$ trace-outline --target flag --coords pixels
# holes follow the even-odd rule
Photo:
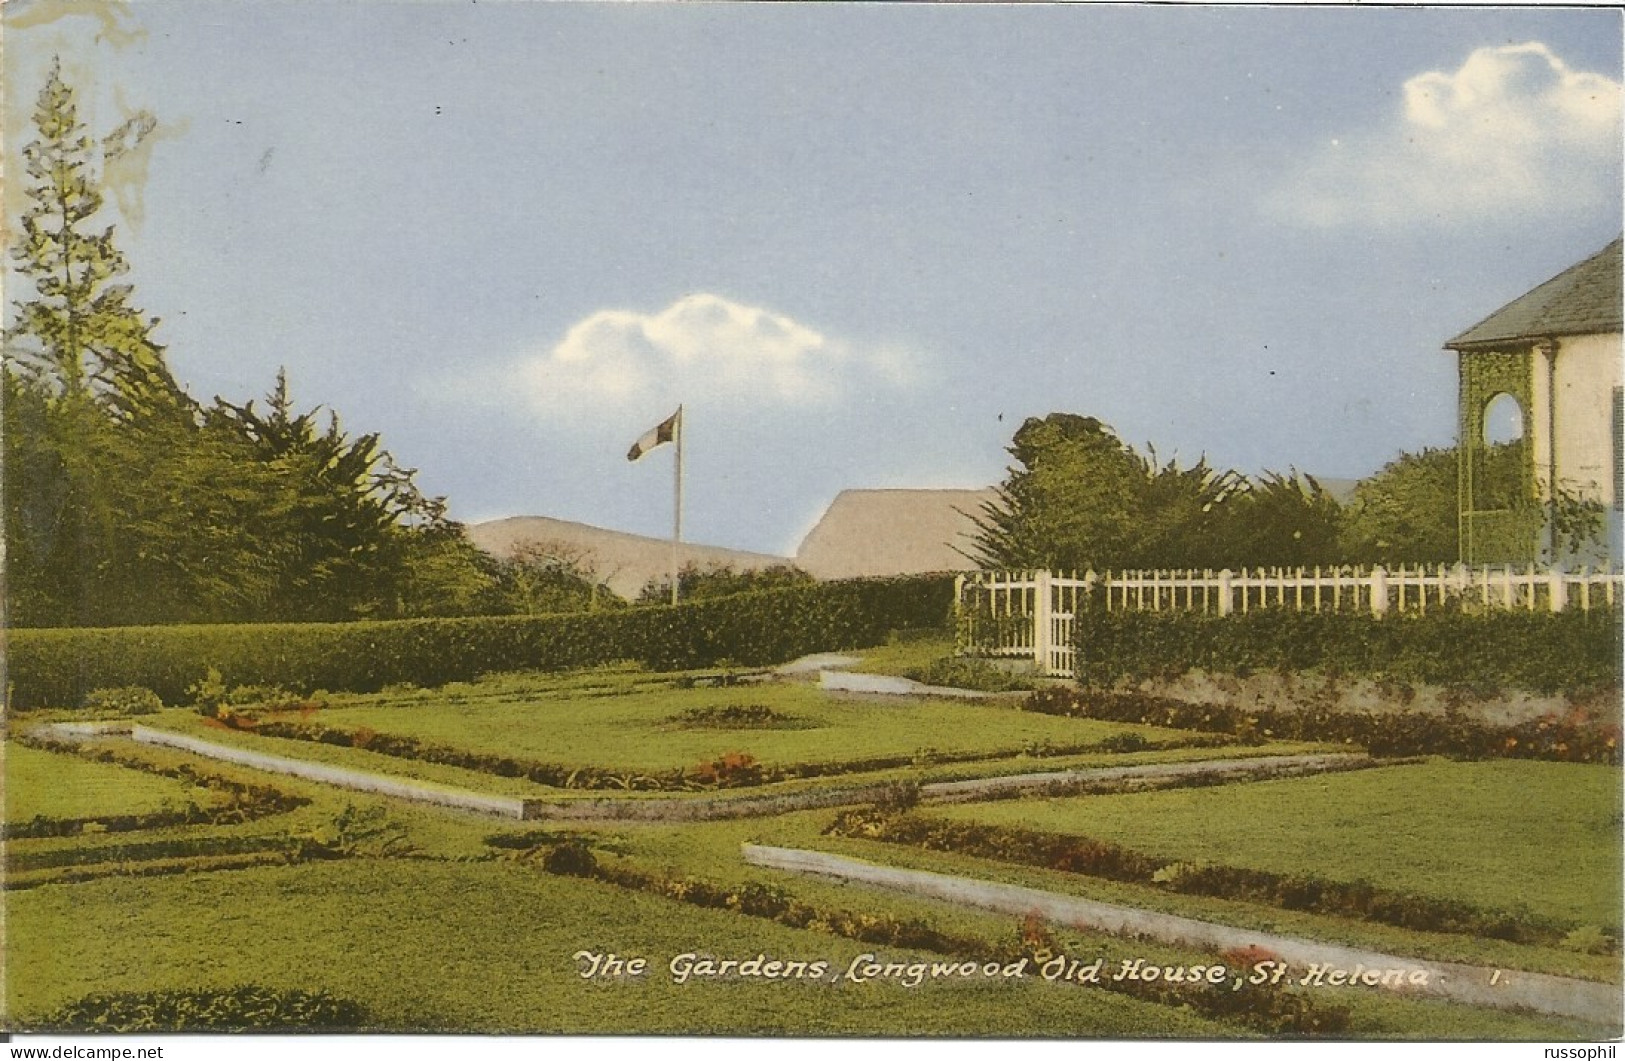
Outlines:
[[[681,427],[682,408],[680,407],[673,415],[641,436],[628,452],[627,460],[636,461],[647,452],[658,446],[675,440]]]

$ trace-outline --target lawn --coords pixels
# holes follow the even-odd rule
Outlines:
[[[1619,980],[1619,957],[1585,954],[1555,946],[1534,946],[1458,934],[1415,932],[1383,924],[1194,895],[950,853],[823,835],[833,811],[806,811],[771,818],[698,823],[655,829],[607,824],[594,831],[609,848],[623,853],[648,869],[670,875],[696,874],[734,884],[757,878],[794,883],[796,890],[827,889],[829,895],[851,894],[853,887],[751,867],[739,858],[739,845],[745,842],[831,852],[874,862],[1009,883],[1238,926],[1425,958],[1605,980]],[[998,801],[977,806],[1014,809],[1037,805],[1037,801]],[[947,808],[925,804],[920,813],[931,815],[946,813]],[[1221,792],[1231,785],[1187,791]]]
[[[1620,771],[1603,766],[1522,761],[1454,762],[1435,760],[1424,764],[1207,788],[932,808],[929,813],[972,821],[1100,838],[1168,859],[1209,862],[1346,880],[1364,879],[1390,888],[1505,910],[1524,909],[1577,923],[1617,927],[1620,922]]]
[[[214,801],[214,794],[179,781],[105,763],[86,761],[70,754],[47,751],[7,741],[3,747],[5,821],[13,824],[24,823],[36,817],[71,820],[147,814],[195,801],[203,805]]]
[[[632,688],[618,695],[539,692],[525,697],[485,696],[415,700],[409,703],[353,698],[316,714],[315,721],[352,730],[363,728],[486,753],[619,771],[653,772],[686,768],[740,751],[767,765],[819,762],[842,763],[884,757],[923,757],[931,754],[1013,756],[1027,749],[1089,745],[1117,734],[1135,732],[1148,741],[1185,741],[1191,734],[1171,730],[1026,713],[1004,706],[943,700],[841,697],[803,683],[721,688]],[[764,707],[776,716],[767,726],[686,725],[683,713]]]
[[[1011,986],[929,984],[913,990],[890,984],[670,983],[664,963],[684,950],[739,957],[823,958],[841,967],[858,953],[910,954],[720,910],[704,909],[492,859],[485,835],[539,828],[408,806],[276,777],[275,783],[311,795],[317,802],[294,813],[234,827],[198,826],[107,836],[55,838],[15,846],[57,863],[75,849],[97,859],[125,857],[114,850],[165,838],[193,840],[308,832],[349,804],[385,808],[418,848],[415,858],[367,859],[46,885],[7,894],[8,1015],[16,1022],[92,992],[220,987],[247,982],[328,992],[364,1003],[382,1030],[1026,1036],[1234,1038],[1248,1029],[1123,996],[1032,981]],[[608,860],[622,859],[655,872],[779,886],[821,907],[923,920],[957,934],[986,940],[990,954],[1011,944],[1017,919],[749,867],[737,855],[741,839],[858,851],[879,846],[819,837],[828,811],[775,818],[663,828],[615,826],[588,830]],[[1352,1037],[1584,1038],[1594,1031],[1555,1021],[1354,992]],[[584,948],[648,955],[657,973],[633,983],[586,982],[577,977],[571,955]],[[1145,942],[1068,933],[1066,947],[1177,962],[1212,959]],[[132,755],[167,762],[181,753],[136,746]]]
[[[824,981],[674,983],[666,968],[675,955],[701,951],[721,957],[827,960],[835,970],[876,947],[714,910],[699,909],[590,882],[553,877],[507,862],[361,861],[43,887],[9,897],[7,967],[28,972],[8,978],[9,1013],[19,1021],[91,992],[227,986],[244,982],[328,992],[363,1003],[383,1030],[492,1032],[1164,1037],[1234,1037],[1236,1031],[1175,1009],[1099,992],[1038,982],[937,984],[911,989],[888,983],[862,985]],[[648,957],[653,971],[630,981],[582,980],[573,956],[582,949]]]

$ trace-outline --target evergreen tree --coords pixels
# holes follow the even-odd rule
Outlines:
[[[8,531],[20,533],[7,566],[21,616],[44,622],[90,623],[104,620],[103,591],[129,573],[115,560],[126,522],[117,495],[123,470],[107,459],[121,451],[120,422],[163,422],[181,428],[191,416],[191,403],[173,379],[151,334],[155,324],[132,305],[130,286],[115,282],[128,268],[114,241],[114,228],[95,224],[103,204],[93,143],[78,119],[74,93],[54,62],[33,114],[38,137],[23,149],[28,206],[20,219],[21,237],[12,250],[16,273],[32,288],[32,296],[13,303],[13,319],[5,334]]]
[[[322,426],[316,412],[295,413],[282,375],[263,415],[253,404],[200,407],[174,379],[152,334],[157,322],[135,308],[112,226],[99,222],[104,203],[93,143],[78,117],[74,92],[53,63],[33,116],[38,135],[23,151],[27,202],[14,252],[15,271],[31,290],[17,302],[5,337],[3,366],[6,575],[12,621],[21,625],[110,625],[154,622],[335,619],[427,613],[458,614],[489,609],[496,580],[438,499],[426,498],[373,434],[350,438],[331,415]],[[102,144],[109,151],[129,148],[129,123]]]
[[[131,286],[114,281],[129,269],[115,243],[113,226],[97,227],[93,221],[104,205],[91,139],[78,119],[73,89],[62,79],[59,62],[53,64],[35,110],[34,121],[39,137],[23,149],[29,204],[21,218],[22,237],[12,251],[18,272],[32,284],[36,297],[13,304],[17,313],[7,335],[7,359],[20,372],[69,402],[92,391],[124,415],[151,410],[159,404],[182,409],[190,404],[169,371],[151,333],[157,323],[131,305]]]

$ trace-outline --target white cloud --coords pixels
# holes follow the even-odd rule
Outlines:
[[[1472,222],[1500,217],[1531,218],[1618,205],[1621,149],[1621,84],[1607,77],[1573,69],[1542,43],[1479,48],[1454,72],[1431,71],[1414,76],[1403,85],[1403,110],[1389,126],[1332,139],[1290,176],[1268,205],[1296,220],[1322,226],[1358,223]]]
[[[538,406],[557,413],[600,413],[613,409],[636,409],[681,401],[777,408],[806,408],[830,405],[865,387],[895,387],[911,378],[914,358],[898,348],[841,341],[768,309],[743,305],[713,294],[690,294],[655,314],[603,309],[576,323],[549,351],[525,359],[518,368],[521,385]]]

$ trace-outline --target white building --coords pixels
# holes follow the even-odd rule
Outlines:
[[[1468,563],[1550,561],[1571,564],[1621,560],[1622,386],[1621,240],[1521,296],[1445,344],[1458,355],[1460,468],[1459,504],[1462,559]],[[1564,536],[1564,496],[1602,506],[1603,531],[1589,542],[1573,543]]]

